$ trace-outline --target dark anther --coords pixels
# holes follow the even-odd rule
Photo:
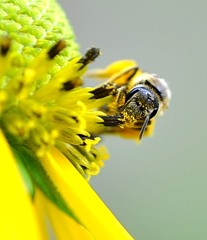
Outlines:
[[[63,40],[61,40],[55,44],[48,52],[49,53],[47,53],[50,59],[52,59],[62,50],[66,47],[66,42]]]
[[[11,39],[10,38],[5,36],[4,38],[3,36],[0,46],[0,53],[2,56],[6,56],[6,55],[8,52],[10,48],[11,44]]]
[[[100,54],[100,52],[99,48],[98,48],[92,47],[94,48],[90,48],[85,54],[78,62],[78,63],[82,63],[83,65],[78,69],[80,70],[85,66],[90,63],[94,61]]]
[[[77,117],[75,116],[70,117],[74,120],[75,120],[76,123],[80,122],[79,121]]]
[[[62,83],[62,88],[60,90],[64,91],[68,91],[73,89],[74,88],[82,85],[82,80],[79,78],[78,78],[71,80],[67,80],[66,82]]]
[[[94,135],[86,136],[82,134],[76,134],[83,140],[83,144],[82,142],[81,146],[86,146],[86,144],[85,140],[89,139],[94,140],[95,138],[95,136]]]
[[[94,135],[86,136],[82,134],[77,134],[83,141],[87,139],[89,139],[94,140],[95,138],[95,136]]]
[[[61,90],[66,91],[68,91],[74,88],[75,86],[74,82],[70,81],[66,81],[68,82],[63,83],[63,85],[61,89]]]

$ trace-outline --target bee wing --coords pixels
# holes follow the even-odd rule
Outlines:
[[[101,79],[110,78],[115,74],[122,72],[125,69],[132,67],[137,67],[138,65],[134,60],[130,60],[126,59],[124,60],[122,60],[116,61],[106,67],[107,68],[101,69],[96,69],[88,71],[88,74],[87,72],[86,77],[91,78],[96,78]]]
[[[112,77],[108,79],[108,82],[116,84],[118,86],[128,85],[130,81],[135,75],[139,70],[138,66],[131,66],[129,67],[128,67],[117,73],[113,75],[112,76]]]

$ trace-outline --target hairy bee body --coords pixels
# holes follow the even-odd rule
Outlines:
[[[138,135],[140,140],[143,135],[149,135],[152,133],[154,126],[154,117],[162,114],[168,107],[171,94],[167,84],[164,79],[158,78],[158,76],[154,74],[144,73],[134,61],[126,60],[122,60],[109,65],[106,69],[93,71],[89,76],[108,78],[108,80],[100,86],[93,90],[94,98],[99,99],[111,95],[112,97],[112,101],[102,109],[107,115],[103,117],[103,125],[106,127],[105,132],[115,132],[125,136],[133,138]]]

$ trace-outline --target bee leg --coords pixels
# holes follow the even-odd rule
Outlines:
[[[123,124],[122,117],[117,115],[113,116],[104,116],[100,117],[104,120],[104,122],[100,124],[104,124],[102,125],[109,127],[115,127],[120,126],[120,128]]]
[[[94,95],[92,98],[98,99],[101,98],[111,95],[116,96],[117,102],[120,102],[120,99],[123,99],[123,93],[126,92],[128,84],[128,83],[130,80],[136,73],[138,69],[138,67],[131,67],[129,68],[124,70],[124,71],[114,75],[105,83],[91,91]]]
[[[117,93],[115,101],[117,109],[121,106],[123,106],[125,102],[127,91],[127,87],[125,86],[123,86],[117,89]]]
[[[112,83],[108,82],[100,86],[95,88],[95,89],[89,92],[93,94],[93,96],[91,98],[91,99],[96,98],[94,99],[98,99],[106,97],[110,95],[116,95],[117,90],[117,86]]]
[[[117,89],[117,91],[116,96],[114,101],[110,106],[108,110],[110,112],[108,116],[102,116],[103,121],[104,120],[103,124],[104,126],[113,127],[118,127],[116,126],[122,127],[124,123],[124,120],[122,115],[117,112],[117,109],[124,104],[127,90],[126,91],[126,86],[123,86]],[[114,116],[113,114],[114,112]]]

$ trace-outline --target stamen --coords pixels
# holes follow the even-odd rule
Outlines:
[[[80,59],[78,63],[82,63],[82,66],[78,69],[80,70],[90,63],[94,61],[100,54],[100,52],[99,48],[98,48],[92,47],[94,48],[90,48],[85,54],[85,56]]]
[[[0,118],[1,128],[10,134],[16,139],[18,143],[25,145],[35,153],[37,157],[42,158],[52,146],[56,146],[73,164],[83,176],[89,179],[91,175],[95,175],[99,172],[104,160],[108,154],[99,152],[94,146],[100,141],[100,137],[97,137],[91,134],[96,127],[100,127],[99,123],[105,121],[100,117],[106,115],[99,109],[108,103],[109,98],[103,96],[99,99],[91,98],[93,95],[92,88],[77,88],[82,85],[82,76],[87,69],[87,65],[95,59],[100,53],[99,49],[93,48],[87,51],[84,57],[77,56],[69,60],[65,67],[56,73],[51,80],[45,80],[49,70],[55,63],[55,58],[66,45],[64,40],[61,40],[49,50],[44,50],[29,63],[27,67],[21,68],[14,75],[7,78],[3,75],[0,79]],[[1,44],[0,63],[0,75],[10,71],[12,65],[9,51],[10,45],[9,39],[4,39]]]
[[[47,53],[50,59],[52,59],[62,51],[66,46],[66,44],[64,40],[61,40],[55,44],[48,52],[49,53]]]
[[[11,46],[11,39],[7,36],[5,37],[3,37],[0,45],[0,55],[4,57],[6,56]]]

